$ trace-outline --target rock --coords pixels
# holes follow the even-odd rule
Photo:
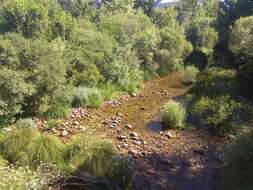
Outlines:
[[[191,167],[192,165],[193,164],[189,161],[185,160],[186,161],[182,161],[182,164],[187,167]]]
[[[135,93],[130,93],[130,96],[133,97],[137,97],[137,94]]]
[[[54,128],[52,128],[51,131],[53,134],[57,134],[59,132]]]
[[[160,131],[159,134],[162,135],[164,134],[163,131]]]
[[[76,121],[75,120],[74,125],[79,125],[79,123],[80,122]]]
[[[165,136],[170,139],[174,137],[173,136],[171,132],[167,132],[166,134],[165,132]]]
[[[127,139],[128,136],[126,135],[118,135],[117,138],[118,140],[122,140]]]
[[[151,169],[149,170],[148,170],[145,172],[149,175],[155,175],[156,174],[155,170]]]
[[[123,146],[124,148],[128,148],[129,145],[126,143],[124,143]]]
[[[146,109],[147,108],[141,107],[140,110],[145,111]]]
[[[124,126],[126,127],[124,128],[129,129],[133,129],[134,127],[130,124],[128,124]]]
[[[64,137],[68,136],[69,133],[66,131],[62,131],[61,134],[62,137]]]
[[[147,145],[148,143],[148,142],[144,140],[142,141],[143,145]]]
[[[203,156],[205,152],[203,151],[205,150],[199,150],[195,149],[192,151],[196,154],[200,154],[198,155]]]
[[[131,137],[138,138],[139,135],[137,134],[139,133],[133,132],[130,134]]]
[[[121,113],[117,113],[117,116],[122,117],[124,115]]]
[[[136,145],[141,145],[141,142],[139,140],[135,140],[132,142]]]
[[[139,152],[137,150],[131,149],[129,151],[130,154],[134,155],[134,156],[139,154]]]

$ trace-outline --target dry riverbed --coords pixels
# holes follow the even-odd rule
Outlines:
[[[162,123],[160,117],[160,112],[163,105],[172,98],[181,101],[187,92],[187,88],[181,84],[181,73],[174,73],[165,77],[154,79],[145,83],[144,88],[138,93],[123,96],[116,100],[105,102],[101,108],[95,109],[88,109],[84,108],[74,109],[69,117],[64,120],[58,128],[51,129],[51,132],[65,140],[69,139],[72,135],[83,132],[83,133],[100,135],[112,139],[120,152],[125,155],[131,156],[136,160],[137,168],[133,181],[133,190],[215,190],[216,181],[220,178],[219,162],[214,151],[217,139],[205,130],[190,128],[186,128],[182,130],[177,130],[161,131]],[[47,123],[36,119],[37,126],[42,129]]]

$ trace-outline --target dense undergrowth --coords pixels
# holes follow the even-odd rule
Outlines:
[[[123,93],[136,92],[142,85],[142,81],[158,76],[162,76],[174,71],[180,70],[185,74],[181,82],[191,86],[187,99],[186,108],[178,102],[169,102],[163,109],[163,119],[168,127],[183,127],[188,117],[192,118],[215,133],[224,136],[237,133],[252,118],[252,102],[253,18],[253,5],[251,1],[243,0],[239,1],[225,0],[221,2],[217,0],[182,0],[174,7],[156,8],[156,1],[134,0],[106,0],[100,1],[82,0],[5,0],[0,9],[0,129],[11,125],[11,131],[2,130],[0,134],[0,176],[6,176],[5,180],[0,182],[0,189],[45,189],[51,179],[40,170],[43,163],[54,163],[57,169],[71,175],[85,171],[90,173],[96,180],[103,179],[115,188],[128,189],[130,184],[134,165],[129,159],[119,156],[113,144],[105,140],[83,136],[74,137],[69,143],[65,144],[58,139],[48,134],[41,134],[36,128],[30,117],[42,117],[49,120],[48,127],[52,128],[58,125],[58,119],[66,117],[73,107],[99,107],[105,100],[113,98]],[[242,163],[251,167],[253,150],[251,150],[252,138],[247,132],[233,147],[243,152],[230,154],[229,170],[234,171]],[[8,177],[17,179],[12,184]],[[250,189],[244,181],[245,189]],[[244,172],[247,177],[249,172]]]

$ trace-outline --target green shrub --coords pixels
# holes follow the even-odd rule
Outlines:
[[[213,128],[213,130],[219,133],[224,134],[228,133],[234,130],[240,126],[240,124],[245,118],[249,111],[247,104],[237,101],[233,99],[230,96],[227,95],[223,96],[219,96],[214,98],[206,97],[201,97],[194,101],[194,102],[191,109],[191,113],[198,118],[202,118],[201,119],[204,123],[205,124]]]
[[[116,149],[110,141],[99,138],[95,138],[90,136],[79,135],[73,137],[68,145],[67,151],[65,156],[68,161],[69,159],[70,164],[75,171],[84,170],[90,173],[95,176],[108,179],[110,182],[116,186],[120,186],[122,189],[126,189],[129,187],[134,171],[134,165],[132,161],[128,159],[119,156]]]
[[[155,53],[155,60],[159,65],[158,73],[161,75],[164,75],[170,72],[172,72],[183,68],[184,64],[184,59],[191,53],[192,49],[192,45],[188,42],[183,34],[182,29],[179,27],[172,28],[170,27],[165,27],[160,30],[161,40],[161,41],[156,52]]]
[[[0,168],[7,165],[8,163],[8,161],[4,159],[0,156]]]
[[[25,112],[26,115],[33,114],[43,114],[52,108],[62,95],[66,88],[66,81],[65,77],[66,73],[66,68],[62,58],[63,53],[62,49],[63,44],[55,41],[50,43],[39,39],[32,40],[26,39],[16,34],[7,34],[0,37],[0,46],[2,50],[0,54],[4,58],[0,60],[1,64],[0,70],[1,76],[0,86],[2,90],[0,92],[0,115],[1,119],[10,118],[18,114]]]
[[[17,129],[13,129],[11,132],[7,132],[1,140],[1,144],[0,146],[2,150],[3,157],[6,159],[11,163],[15,163],[19,161],[19,154],[24,150],[26,146],[39,136],[39,133],[33,128],[15,128]]]
[[[194,86],[190,89],[190,93],[194,94],[197,96],[203,96],[216,97],[222,95],[230,94],[231,95],[237,95],[238,93],[238,88],[236,76],[236,72],[234,70],[218,68],[216,67],[212,67],[205,70],[198,75],[197,76],[197,80]]]
[[[18,164],[23,166],[27,165],[31,167],[36,168],[42,164],[43,163],[51,163],[55,164],[60,167],[64,165],[63,159],[63,155],[65,147],[59,139],[50,135],[45,134],[41,134],[35,138],[25,146],[23,150],[19,153],[18,157]]]
[[[184,69],[183,74],[184,75],[182,81],[182,82],[187,85],[191,85],[195,83],[197,80],[197,76],[199,72],[198,68],[197,68],[194,66],[188,66]]]
[[[35,0],[7,0],[4,5],[4,9],[3,13],[5,20],[7,26],[10,31],[17,32],[29,38],[43,36],[47,37],[49,39],[53,39],[59,37],[68,38],[71,31],[74,26],[75,22],[67,13],[63,11],[57,1],[47,1],[47,3]]]
[[[111,166],[109,169],[108,173],[108,177],[112,183],[118,186],[122,189],[126,189],[125,190],[129,189],[130,186],[132,181],[132,178],[135,172],[135,165],[133,161],[129,158],[125,158],[121,156],[117,156],[119,157],[115,157],[112,161]]]
[[[183,127],[186,117],[186,111],[182,104],[178,102],[174,101],[169,101],[163,108],[162,114],[162,118],[164,122],[167,127],[172,128]]]
[[[0,67],[0,90],[1,88],[0,95],[0,123],[3,123],[8,121],[12,119],[16,114],[20,114],[23,112],[22,107],[26,98],[30,96],[33,92],[34,94],[34,89],[32,85],[28,84],[25,82],[25,78],[23,74],[16,71],[12,70],[2,67]]]
[[[33,171],[31,170],[27,167],[13,168],[5,166],[0,166],[0,174],[1,178],[0,185],[0,189],[7,190],[35,190],[42,190],[47,189],[50,182],[53,178],[51,173],[51,176],[48,172],[46,173],[45,173],[39,170]]]
[[[100,177],[105,177],[110,167],[111,162],[110,162],[112,158],[114,158],[117,154],[117,152],[115,148],[112,144],[112,143],[106,140],[96,138],[92,137],[88,137],[83,135],[81,135],[72,138],[70,144],[68,145],[67,156],[70,160],[70,164],[76,168],[74,169],[83,169],[89,172],[93,175]]]
[[[31,118],[25,118],[27,119],[22,119],[17,121],[15,125],[17,128],[36,128],[35,124]]]
[[[76,88],[74,93],[72,102],[73,106],[77,107],[84,106],[93,107],[97,107],[101,105],[102,103],[102,98],[100,93],[98,89],[94,88],[90,88],[78,87],[80,88]]]

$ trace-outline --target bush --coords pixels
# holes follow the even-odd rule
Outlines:
[[[205,97],[201,97],[194,101],[194,102],[191,109],[191,113],[198,118],[202,118],[201,119],[204,123],[205,124],[209,126],[216,132],[223,134],[225,134],[235,130],[245,118],[249,111],[247,105],[233,99],[229,96],[228,95],[224,96],[219,96],[215,98]]]
[[[172,72],[183,68],[184,64],[184,59],[191,53],[192,49],[192,45],[188,42],[183,34],[182,29],[178,28],[165,27],[160,30],[161,41],[155,54],[155,60],[159,65],[158,73],[161,75],[164,75],[170,72]]]
[[[15,126],[18,128],[36,128],[35,124],[31,118],[25,118],[27,119],[22,119],[16,122]]]
[[[39,166],[44,163],[54,163],[59,167],[63,167],[63,158],[64,146],[58,138],[45,134],[41,134],[36,130],[32,128],[16,128],[6,134],[0,141],[0,146],[2,150],[2,154],[4,158],[5,158],[11,163],[17,164],[23,166],[29,166],[35,168]]]
[[[49,39],[53,39],[59,37],[68,38],[71,31],[75,23],[71,16],[62,10],[59,4],[55,1],[47,1],[47,3],[34,0],[7,0],[4,5],[4,9],[3,13],[5,20],[7,26],[10,31],[16,32],[21,34],[28,38],[43,36]]]
[[[7,34],[0,37],[0,47],[2,47],[0,54],[4,57],[0,67],[1,77],[0,85],[2,89],[0,93],[0,114],[3,118],[15,116],[17,114],[21,114],[26,111],[26,115],[31,114],[42,114],[48,111],[59,99],[62,95],[62,93],[65,89],[66,79],[65,80],[66,68],[62,58],[63,53],[62,48],[63,44],[55,41],[48,43],[47,41],[39,40],[29,40],[15,34]]]
[[[31,128],[18,128],[14,129],[10,132],[6,133],[2,139],[1,137],[0,146],[2,150],[3,156],[3,157],[9,161],[11,163],[15,163],[19,161],[19,157],[20,153],[24,150],[26,146],[34,140],[39,134],[35,129]]]
[[[97,85],[98,81],[103,79],[108,80],[110,76],[107,74],[111,67],[105,68],[106,65],[111,65],[111,62],[113,62],[113,59],[115,44],[110,37],[100,32],[91,29],[87,30],[81,28],[74,31],[74,33],[71,37],[67,46],[66,50],[66,54],[65,56],[68,63],[68,68],[67,72],[69,80],[73,82],[75,86],[89,86],[91,87]]]
[[[183,74],[184,75],[182,81],[182,82],[187,85],[191,85],[195,83],[197,80],[197,76],[199,73],[198,67],[197,69],[195,66],[188,66],[184,69]]]
[[[102,103],[102,98],[100,93],[98,89],[94,88],[90,88],[78,87],[80,88],[76,88],[74,93],[72,102],[73,106],[77,107],[84,106],[93,107],[97,107],[101,105]]]
[[[68,146],[67,153],[66,157],[70,160],[70,164],[75,167],[76,170],[81,170],[83,169],[88,172],[95,176],[100,177],[105,177],[111,164],[111,159],[115,157],[117,154],[117,152],[115,148],[112,144],[112,143],[106,140],[95,138],[88,137],[83,135],[78,135],[80,136],[73,137],[70,142]]]
[[[215,97],[228,94],[233,95],[237,95],[238,93],[238,88],[236,76],[236,72],[234,70],[218,68],[217,67],[213,67],[205,70],[198,75],[197,76],[197,80],[194,86],[190,89],[190,93],[195,95],[198,96],[204,96]]]
[[[68,146],[66,153],[66,159],[70,161],[71,166],[77,171],[84,170],[97,177],[104,178],[108,179],[111,183],[122,188],[122,189],[126,189],[129,187],[134,171],[134,165],[132,161],[118,156],[116,149],[111,142],[103,139],[91,137],[89,136],[79,135],[72,138]]]
[[[0,185],[0,189],[7,190],[14,190],[12,189],[19,190],[42,190],[47,189],[49,184],[53,177],[52,178],[53,175],[39,170],[33,171],[31,170],[27,167],[13,168],[5,166],[0,166],[0,174],[1,178]]]
[[[42,164],[45,163],[51,163],[55,164],[59,167],[62,167],[64,163],[63,160],[63,155],[65,147],[64,146],[60,140],[56,137],[51,136],[46,134],[41,134],[35,138],[25,146],[23,150],[20,151],[23,151],[19,153],[18,157],[18,164],[23,166],[27,165],[31,167],[36,168]]]
[[[34,89],[32,85],[25,83],[25,79],[23,74],[16,71],[12,70],[2,67],[0,67],[0,90],[1,88],[0,95],[0,123],[3,123],[12,119],[12,117],[23,112],[22,107],[26,98],[30,96],[33,92],[34,94]]]
[[[162,118],[166,126],[166,127],[173,128],[183,127],[186,117],[186,111],[182,104],[178,102],[174,101],[171,101],[167,103],[163,108],[162,114]]]
[[[0,168],[7,165],[8,163],[8,161],[4,159],[0,156]]]

